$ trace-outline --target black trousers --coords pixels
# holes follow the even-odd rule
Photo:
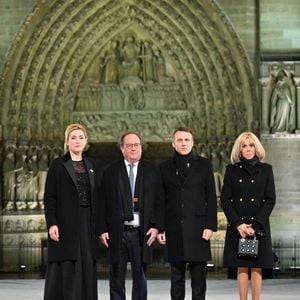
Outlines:
[[[187,265],[190,272],[191,278],[192,300],[205,300],[206,286],[206,262],[188,262],[182,261],[184,262],[171,262],[171,300],[184,300],[185,296],[185,276]]]
[[[135,229],[128,231],[124,231],[123,235],[122,244],[121,254],[119,263],[110,265],[110,300],[122,300],[126,299],[125,282],[127,267],[127,262],[131,261],[132,283],[132,300],[146,300],[147,298],[146,265],[142,263],[142,248],[141,244],[140,239],[139,229]]]

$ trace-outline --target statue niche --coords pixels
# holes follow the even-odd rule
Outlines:
[[[291,71],[289,74],[283,69],[278,71],[277,75],[272,77],[271,82],[272,91],[270,99],[270,113],[269,126],[271,134],[276,133],[294,133],[296,128],[296,90],[295,83],[293,78],[293,74]]]

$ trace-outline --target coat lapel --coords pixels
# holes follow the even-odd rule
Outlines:
[[[133,219],[132,199],[130,185],[126,168],[123,159],[118,166],[116,170],[116,178],[118,178],[119,194],[119,198],[121,203],[123,214],[124,220],[128,220],[129,221]]]
[[[83,160],[86,167],[92,191],[94,190],[95,184],[95,179],[93,166],[91,162],[86,158],[84,156]],[[77,180],[75,172],[72,164],[72,160],[70,159],[68,159],[64,164],[65,167],[75,186],[77,186]]]
[[[140,211],[144,210],[143,209],[143,201],[144,187],[144,183],[146,183],[144,176],[145,172],[143,172],[144,168],[144,164],[142,160],[140,160],[138,165],[136,181],[135,186],[135,197],[137,194],[138,201],[139,202],[135,203],[135,207]]]
[[[76,187],[77,185],[77,181],[74,169],[72,164],[72,160],[71,159],[67,160],[64,164],[64,165],[73,182]]]
[[[86,167],[89,178],[90,183],[91,187],[92,192],[93,191],[95,186],[95,176],[93,166],[92,164],[88,159],[84,158],[84,162]]]

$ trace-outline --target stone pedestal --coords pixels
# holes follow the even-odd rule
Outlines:
[[[278,238],[289,239],[300,238],[300,234],[299,230],[300,226],[300,134],[276,134],[272,135],[262,135],[261,139],[266,151],[266,162],[270,163],[273,167],[276,189],[277,198],[276,205],[271,217],[272,234],[273,238]]]
[[[39,271],[44,259],[43,254],[42,241],[47,238],[45,219],[43,214],[25,214],[8,214],[0,216],[1,242],[0,250],[2,250],[0,262],[1,260],[0,270],[4,272],[35,271]]]

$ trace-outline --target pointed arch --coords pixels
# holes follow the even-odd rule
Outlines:
[[[217,126],[227,126],[230,130],[224,130],[224,135],[233,136],[239,131],[250,127],[252,121],[258,119],[256,90],[249,62],[239,39],[223,13],[214,1],[199,0],[195,1],[180,0],[176,1],[166,0],[138,0],[116,1],[111,0],[67,1],[42,1],[37,4],[20,29],[9,53],[1,79],[2,122],[4,139],[17,143],[33,140],[48,140],[59,139],[64,126],[71,121],[78,89],[89,68],[96,60],[99,53],[105,49],[110,41],[131,30],[138,35],[145,36],[163,53],[181,82],[184,82],[191,95],[188,104],[191,118],[204,124],[205,137],[218,135]],[[239,120],[239,111],[242,116]]]

